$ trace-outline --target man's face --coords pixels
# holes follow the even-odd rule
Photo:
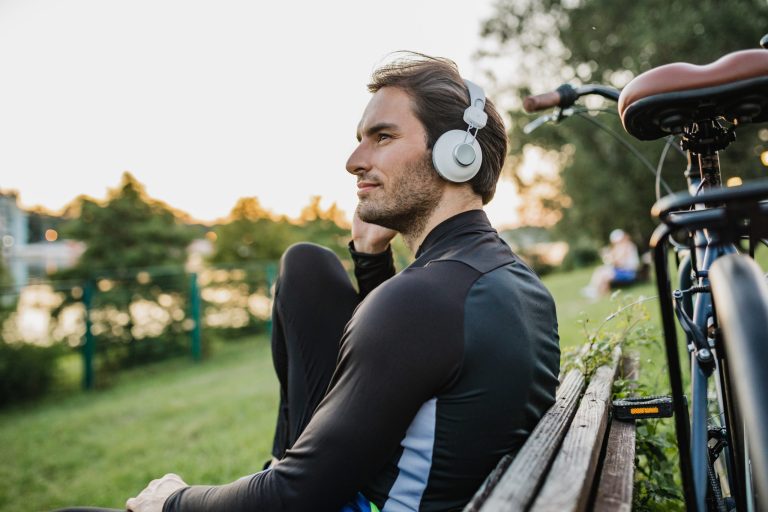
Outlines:
[[[410,97],[403,90],[393,87],[385,87],[376,92],[367,106],[359,125],[357,136],[359,144],[348,160],[346,166],[347,171],[357,176],[358,195],[359,199],[358,214],[363,221],[384,226],[405,234],[422,227],[440,200],[445,184],[433,169],[430,154],[426,146],[426,130],[413,112]]]

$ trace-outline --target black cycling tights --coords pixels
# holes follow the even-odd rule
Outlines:
[[[276,286],[273,313],[272,351],[274,365],[280,384],[280,404],[272,453],[278,460],[292,446],[306,426],[326,391],[336,365],[342,333],[360,299],[338,257],[328,249],[313,244],[303,243],[290,247],[283,256]]]
[[[280,385],[280,404],[272,453],[278,459],[293,445],[306,426],[325,392],[336,365],[342,333],[360,299],[338,257],[331,251],[318,245],[303,243],[290,247],[283,256],[276,285],[273,312],[272,352],[274,365]],[[120,512],[125,509],[85,507],[71,507],[54,512]]]

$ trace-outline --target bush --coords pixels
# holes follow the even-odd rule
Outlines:
[[[13,403],[21,402],[42,396],[49,390],[54,379],[57,358],[60,352],[60,347],[43,347],[25,344],[10,344],[0,341],[0,407]]]
[[[539,277],[546,275],[554,271],[556,267],[545,261],[541,254],[534,252],[521,251],[517,253],[531,268]]]
[[[600,255],[598,250],[592,245],[585,242],[581,241],[571,245],[561,265],[562,270],[567,271],[592,265],[600,260]]]

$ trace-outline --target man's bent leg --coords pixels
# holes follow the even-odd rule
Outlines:
[[[279,459],[294,443],[306,426],[325,392],[336,365],[342,332],[359,301],[359,297],[338,257],[328,249],[309,243],[292,245],[282,256],[276,287],[273,311],[272,351],[274,364],[280,384],[280,405],[272,454]]]

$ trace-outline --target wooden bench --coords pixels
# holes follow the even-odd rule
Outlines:
[[[516,456],[505,455],[463,511],[548,511],[559,512],[593,510],[598,511],[631,511],[634,470],[635,434],[634,422],[609,421],[613,383],[622,365],[625,378],[633,378],[637,371],[637,362],[628,358],[620,366],[621,352],[616,348],[610,364],[597,369],[584,392],[585,378],[579,370],[570,370],[561,380],[555,403],[544,416]]]

